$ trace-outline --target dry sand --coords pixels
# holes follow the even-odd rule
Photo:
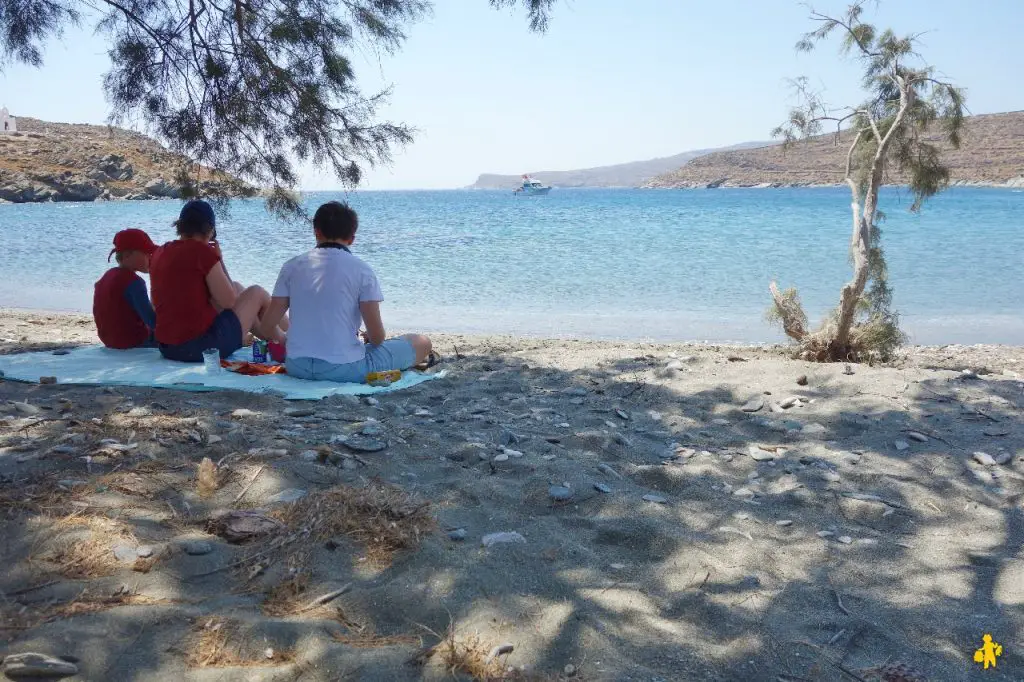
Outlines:
[[[32,651],[77,657],[83,680],[414,680],[473,679],[568,680],[877,680],[866,668],[905,661],[934,681],[1024,679],[1024,348],[990,347],[913,348],[892,367],[816,365],[790,360],[778,349],[445,336],[437,340],[447,377],[374,401],[341,399],[295,404],[262,395],[0,383],[0,503],[4,515],[1,548],[0,653]],[[2,310],[0,353],[95,342],[89,318]],[[982,672],[971,657],[988,631],[1005,649],[996,669]],[[234,545],[223,538],[245,521],[260,536]],[[484,535],[517,532],[523,541],[482,547]],[[350,449],[375,438],[388,446],[375,454]],[[506,642],[514,649],[485,664],[487,651]],[[228,510],[266,510],[268,516],[223,517]],[[196,481],[203,457],[220,466]],[[348,591],[319,607],[313,601],[350,585]]]

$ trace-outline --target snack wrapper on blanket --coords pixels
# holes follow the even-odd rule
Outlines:
[[[286,374],[286,368],[282,365],[271,365],[242,361],[235,361],[221,360],[221,366],[229,371],[248,376],[258,376],[278,374]]]

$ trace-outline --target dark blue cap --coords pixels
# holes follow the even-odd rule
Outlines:
[[[195,199],[189,201],[183,206],[179,215],[179,220],[184,221],[197,221],[208,222],[212,228],[216,226],[216,217],[212,206],[204,200]]]

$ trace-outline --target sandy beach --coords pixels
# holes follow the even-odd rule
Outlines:
[[[889,367],[792,361],[783,348],[449,336],[435,337],[445,377],[375,399],[333,398],[313,403],[250,394],[26,384],[0,380],[0,558],[0,652],[74,657],[81,680],[333,680],[721,680],[782,681],[881,679],[872,669],[901,661],[933,681],[1022,679],[1024,669],[1024,348],[1000,346],[910,347]],[[34,311],[1,310],[0,354],[96,343],[91,317]],[[972,657],[987,632],[1004,647],[997,668],[982,672]]]

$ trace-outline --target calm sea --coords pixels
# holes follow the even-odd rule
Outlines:
[[[390,329],[631,339],[764,342],[781,340],[782,334],[764,322],[770,279],[799,287],[808,312],[815,318],[837,302],[840,286],[848,279],[849,193],[840,187],[815,189],[625,190],[554,190],[548,197],[516,198],[508,191],[439,191],[314,193],[307,196],[310,208],[328,199],[347,199],[360,213],[361,225],[354,251],[375,267],[385,292],[384,320]],[[896,304],[914,341],[921,343],[1024,343],[1024,193],[1014,190],[957,188],[938,196],[919,216],[908,213],[909,197],[898,189],[885,190],[882,206],[888,217],[882,228]],[[0,205],[0,306],[89,311],[91,286],[104,270],[113,232],[126,227],[144,227],[157,242],[171,239],[179,201],[70,204]],[[266,213],[260,200],[235,201],[217,226],[229,271],[235,279],[271,288],[283,260],[313,245],[309,225],[277,221]]]

